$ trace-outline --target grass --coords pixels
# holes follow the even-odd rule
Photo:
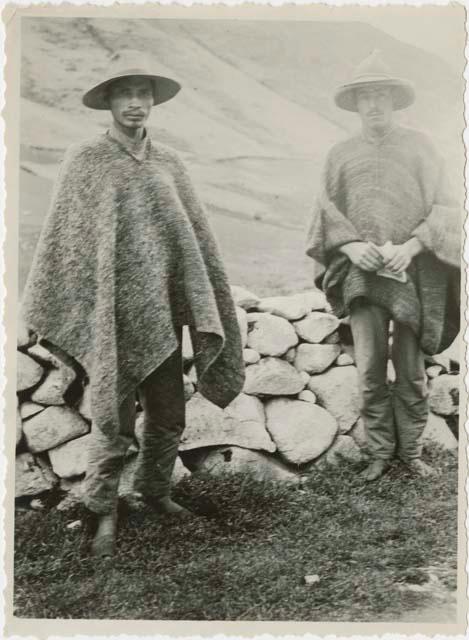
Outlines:
[[[432,482],[413,479],[397,463],[381,481],[365,486],[353,464],[311,473],[301,488],[267,485],[240,476],[222,479],[193,476],[179,484],[174,494],[183,503],[206,516],[185,524],[159,519],[151,513],[128,514],[121,524],[117,557],[112,561],[97,561],[87,556],[91,532],[82,508],[61,514],[51,506],[46,512],[17,512],[15,544],[15,615],[19,617],[117,619],[375,621],[428,604],[428,596],[399,588],[408,583],[417,584],[427,581],[427,567],[436,567],[447,589],[456,589],[457,461],[451,454],[433,450],[425,454],[442,474]],[[312,586],[304,585],[304,575],[317,574],[321,580]],[[86,525],[79,529],[66,529],[66,525],[80,517]]]

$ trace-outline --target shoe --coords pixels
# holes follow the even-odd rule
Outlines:
[[[430,478],[435,477],[438,475],[437,471],[427,464],[422,461],[423,460],[416,458],[418,459],[413,459],[405,463],[410,472],[415,476],[423,478],[430,477]]]
[[[166,496],[161,498],[151,498],[147,499],[148,505],[158,514],[174,516],[181,518],[185,518],[194,517],[194,513],[182,506],[172,500],[169,496]]]
[[[367,466],[361,473],[360,476],[367,482],[373,481],[377,479],[386,473],[390,466],[389,461],[385,460],[375,460]]]
[[[117,529],[117,510],[113,510],[113,512],[109,514],[99,515],[96,532],[91,545],[91,553],[94,557],[98,557],[102,558],[107,557],[111,557],[114,555]]]

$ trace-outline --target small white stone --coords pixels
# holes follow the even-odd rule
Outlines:
[[[194,357],[194,353],[190,333],[188,325],[183,327],[182,344],[182,352],[183,360],[188,361],[192,361]]]
[[[244,348],[246,349],[243,349],[243,358],[244,362],[246,365],[255,364],[260,361],[260,355],[256,350],[248,348]]]
[[[349,354],[345,353],[341,353],[338,357],[336,361],[336,365],[339,366],[347,366],[355,364],[353,359]]]
[[[317,401],[316,395],[311,391],[309,390],[303,390],[298,396],[298,400],[315,404]]]
[[[428,378],[433,379],[444,373],[445,371],[444,367],[438,364],[436,364],[430,366],[426,368],[426,373],[428,377]]]
[[[185,400],[186,402],[190,400],[190,398],[194,395],[195,391],[195,387],[193,383],[186,374],[183,376],[184,388],[184,392]]]
[[[253,309],[257,308],[257,305],[260,301],[259,297],[252,293],[246,289],[240,286],[232,285],[231,288],[231,293],[233,298],[236,305],[245,309],[246,310]]]
[[[248,327],[247,314],[245,310],[240,307],[236,307],[236,312],[238,324],[240,330],[242,346],[243,348],[246,347],[248,338]]]

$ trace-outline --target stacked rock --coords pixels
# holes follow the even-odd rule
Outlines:
[[[280,297],[259,298],[241,287],[232,287],[243,344],[247,378],[243,391],[224,411],[197,393],[197,380],[189,334],[185,327],[183,338],[184,380],[186,400],[186,428],[181,439],[180,452],[174,475],[175,482],[193,471],[203,471],[215,474],[235,472],[248,473],[260,480],[299,482],[302,474],[314,467],[339,464],[343,460],[360,461],[366,454],[366,438],[359,411],[358,383],[352,344],[344,338],[350,334],[346,321],[340,321],[331,314],[323,294],[316,290]],[[21,329],[18,341],[18,386],[16,484],[16,496],[33,496],[58,486],[69,494],[61,506],[65,507],[82,497],[91,419],[89,391],[83,372],[63,354],[56,355]],[[431,416],[424,435],[449,449],[457,448],[457,441],[450,428],[456,424],[459,404],[457,346],[452,351],[433,358],[427,363],[430,391]],[[121,494],[131,491],[143,419],[141,413],[137,418],[134,443],[129,449],[120,488]]]

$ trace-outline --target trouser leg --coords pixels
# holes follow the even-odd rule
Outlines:
[[[132,440],[135,420],[135,395],[131,394],[121,405],[119,409],[119,424],[115,434],[111,436],[105,435],[98,425],[93,425],[88,450],[87,468],[85,480],[85,493],[84,502],[89,509],[99,514],[111,513],[117,505],[119,481],[123,467],[125,454]]]
[[[171,479],[177,456],[180,438],[185,426],[185,405],[183,379],[182,352],[180,346],[168,359],[143,382],[138,391],[141,404],[144,411],[144,426],[141,438],[134,484],[135,489],[147,497],[160,498],[168,496],[170,492]]]
[[[383,308],[363,302],[353,304],[350,315],[350,320],[355,350],[355,357],[358,374],[359,387],[361,395],[361,415],[364,422],[369,452],[373,459],[388,460],[393,457],[396,445],[396,438],[391,395],[387,380],[388,342],[390,316]]]
[[[405,325],[396,323],[395,325],[392,358],[396,374],[396,380],[393,390],[393,402],[398,441],[398,456],[406,462],[421,457],[421,447],[420,440],[428,418],[428,395],[424,359],[417,337],[411,329]]]

